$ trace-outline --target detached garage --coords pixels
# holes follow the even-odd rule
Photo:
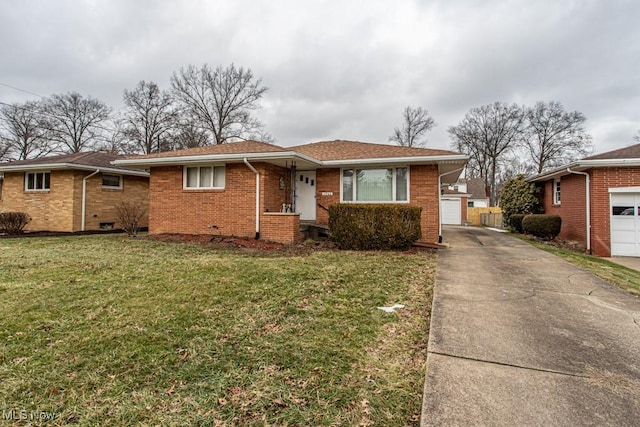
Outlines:
[[[467,219],[467,201],[470,194],[462,193],[456,190],[451,190],[445,187],[441,192],[441,207],[442,225],[462,225]]]
[[[541,198],[545,213],[562,216],[562,227],[559,239],[581,242],[587,252],[603,257],[616,256],[627,256],[640,257],[640,144],[631,146],[589,157],[550,171],[528,178],[529,182],[536,183],[541,189]]]

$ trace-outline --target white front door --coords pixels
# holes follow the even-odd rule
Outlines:
[[[458,198],[454,199],[441,199],[442,207],[442,224],[451,225],[461,225],[461,199]]]
[[[611,243],[611,256],[640,256],[640,193],[611,193],[610,220],[611,233],[610,237]]]
[[[296,212],[300,214],[300,220],[315,221],[316,219],[316,191],[317,187],[316,182],[316,171],[298,171],[296,178]]]

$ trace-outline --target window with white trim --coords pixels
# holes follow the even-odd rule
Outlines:
[[[193,167],[184,167],[184,189],[224,189],[225,185],[225,166],[195,166]]]
[[[385,202],[389,203],[398,202],[408,202],[408,167],[401,167],[397,168],[361,169],[342,169],[342,188],[341,195],[342,201],[349,202]]]
[[[555,179],[553,182],[553,204],[557,205],[561,204],[561,184],[560,179]]]
[[[102,176],[102,186],[103,188],[112,189],[122,189],[122,176],[118,175],[114,175],[104,174]]]
[[[46,191],[50,190],[50,172],[25,172],[25,190],[30,191]]]

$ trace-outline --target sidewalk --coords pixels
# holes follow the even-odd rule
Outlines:
[[[632,269],[639,271],[640,271],[640,258],[630,257],[612,257],[610,258],[605,258],[612,262],[626,267]]]
[[[428,353],[422,420],[423,426],[484,425],[609,425],[614,426],[639,425],[640,415],[640,300],[556,257],[509,236],[472,227],[445,228],[444,236],[451,248],[439,252]]]

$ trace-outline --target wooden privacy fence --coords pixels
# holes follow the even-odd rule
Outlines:
[[[500,207],[469,207],[467,210],[467,221],[469,224],[478,226],[483,225],[498,228],[502,228],[502,211]]]

